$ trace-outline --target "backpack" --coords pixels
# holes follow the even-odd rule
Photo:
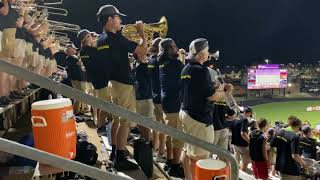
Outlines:
[[[74,160],[91,166],[95,165],[98,157],[97,151],[97,147],[93,144],[86,141],[84,141],[80,139],[78,139],[76,147],[76,156]]]
[[[138,140],[134,140],[134,158],[138,164],[141,168],[145,175],[149,178],[151,178],[153,174],[153,162],[152,149],[152,145],[148,143],[143,139],[136,139]]]

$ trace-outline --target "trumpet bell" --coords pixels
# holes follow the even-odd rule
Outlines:
[[[145,24],[144,29],[145,36],[147,40],[147,44],[150,45],[152,42],[156,33],[160,36],[159,37],[165,38],[167,34],[168,28],[168,23],[165,17],[163,16],[158,23]],[[121,32],[123,36],[124,36],[128,39],[136,42],[139,43],[141,39],[136,29],[136,25],[134,24],[129,24],[124,26],[123,27]]]

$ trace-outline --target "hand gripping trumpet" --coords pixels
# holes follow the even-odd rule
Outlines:
[[[228,92],[225,88],[223,91],[225,92],[225,101],[228,107],[233,110],[238,114],[240,114],[240,107],[237,103],[235,99],[232,94],[232,92]],[[221,74],[219,69],[216,69],[217,72],[219,77],[221,77],[218,79],[220,79],[222,84],[225,84],[225,82],[222,75]]]

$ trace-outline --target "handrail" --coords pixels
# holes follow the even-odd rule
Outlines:
[[[79,162],[71,160],[66,159],[50,153],[43,151],[24,145],[2,138],[0,138],[0,150],[8,153],[20,156],[37,161],[41,162],[41,163],[45,164],[69,171],[81,174],[92,178],[99,179],[114,179],[119,180],[128,179],[130,178],[125,178],[116,174],[113,174],[91,166],[83,164]]]
[[[134,122],[145,127],[158,131],[185,142],[202,148],[208,151],[216,154],[220,157],[226,160],[230,163],[231,169],[231,180],[238,180],[239,176],[239,171],[237,162],[230,152],[217,146],[202,140],[171,127],[165,125],[146,117],[136,113],[131,112],[124,108],[105,101],[101,99],[92,96],[84,93],[79,90],[73,88],[37,74],[28,70],[14,65],[4,61],[0,60],[0,71],[8,73],[33,83],[41,87],[48,89],[52,91],[63,95],[67,97],[71,97],[75,99],[91,105],[94,107],[110,113],[114,115],[123,117],[123,118]]]

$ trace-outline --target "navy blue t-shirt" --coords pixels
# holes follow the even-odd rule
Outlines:
[[[19,15],[16,10],[11,7],[13,5],[9,4],[8,3],[9,7],[9,11],[7,15],[6,16],[2,15],[0,15],[1,28],[3,29],[10,28],[16,28],[16,22],[19,16]]]
[[[207,68],[199,63],[195,62],[189,62],[183,69],[181,74],[182,90],[181,88],[182,102],[181,109],[187,113],[192,118],[197,121],[208,125],[213,124],[212,119],[213,121],[213,107],[212,103],[208,99],[208,97],[212,96],[215,92],[214,84],[211,80],[210,74]]]
[[[136,96],[136,100],[141,100],[152,99],[152,93],[151,78],[148,69],[148,64],[146,63],[136,63],[135,68],[136,79],[135,88]]]
[[[104,72],[99,64],[97,57],[96,59],[97,53],[97,48],[95,47],[84,46],[83,48],[82,46],[80,53],[80,57],[86,69],[86,75],[87,81],[92,82],[93,85],[95,89],[100,89],[106,86],[107,84],[102,79]]]
[[[82,72],[81,66],[77,64],[79,60],[76,56],[67,56],[66,60],[67,66],[67,68],[68,78],[69,76],[71,80],[84,81],[85,79],[85,74],[83,70]]]
[[[277,149],[276,164],[275,168],[282,173],[294,176],[299,176],[300,174],[300,167],[299,163],[292,158],[293,153],[294,154],[300,154],[299,141],[299,136],[292,131],[288,131],[283,129],[277,134],[276,134],[275,138],[271,140],[271,147],[276,147]]]
[[[177,59],[171,59],[168,58],[161,61],[159,61],[159,74],[161,90],[161,99],[163,111],[166,113],[175,113],[179,112],[181,104],[181,100],[180,91],[181,83],[180,85],[181,80],[180,77],[183,66],[182,62]]]
[[[229,108],[226,103],[227,102],[213,102],[214,106],[213,115],[213,122],[214,130],[220,130],[226,128],[227,128],[226,123],[226,114],[229,109]]]
[[[24,29],[25,28],[17,28],[16,33],[16,39],[24,39],[25,41],[26,37],[26,33]]]
[[[236,120],[231,128],[232,132],[232,144],[237,146],[248,147],[249,145],[249,144],[246,140],[245,141],[241,135],[242,132],[248,133],[249,123],[249,122],[247,118],[241,118],[240,120]]]
[[[97,57],[101,66],[100,68],[97,68],[97,71],[102,71],[106,73],[101,77],[101,81],[105,82],[107,86],[109,80],[113,80],[122,83],[132,85],[135,83],[134,78],[129,62],[128,54],[133,53],[138,44],[125,38],[120,32],[116,33],[108,32],[101,35],[98,40]]]
[[[152,56],[149,61],[149,63],[148,67],[151,79],[152,88],[153,100],[154,104],[161,104],[161,89],[159,75],[159,63],[156,56]]]
[[[48,48],[44,50],[44,55],[46,59],[51,59],[52,58],[52,54],[50,49]]]
[[[66,59],[67,55],[65,52],[61,51],[60,51],[56,53],[55,52],[54,56],[56,60],[57,64],[58,65],[63,67],[67,67]]]

